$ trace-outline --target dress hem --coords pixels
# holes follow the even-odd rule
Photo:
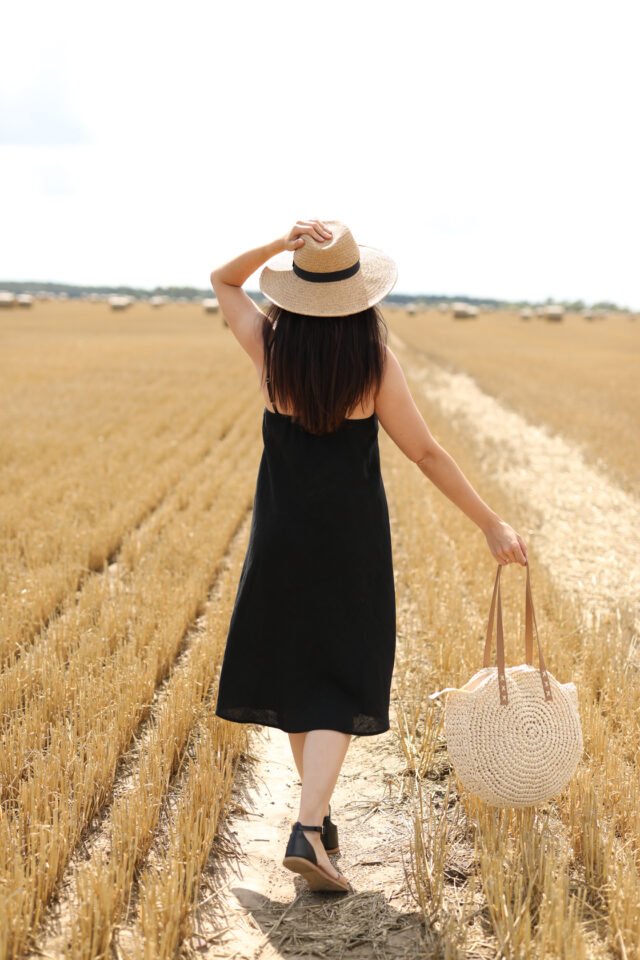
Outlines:
[[[347,730],[337,726],[332,722],[323,725],[318,724],[311,727],[305,727],[301,729],[293,729],[274,723],[266,722],[263,720],[242,720],[238,718],[228,716],[224,713],[216,710],[215,715],[230,722],[248,725],[265,726],[275,729],[279,729],[287,733],[300,733],[307,732],[312,729],[317,729],[330,730],[354,736],[371,736],[380,735],[390,730],[390,723],[380,729],[371,731],[364,731],[358,732],[352,729]]]

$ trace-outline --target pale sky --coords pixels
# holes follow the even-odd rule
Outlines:
[[[105,284],[208,286],[210,270],[245,250],[284,235],[299,218],[339,219],[348,224],[357,241],[386,250],[398,263],[397,292],[525,299],[606,299],[640,310],[640,167],[638,39],[640,11],[634,2],[576,0],[468,0],[392,0],[216,2],[116,0],[103,4],[22,0],[4,8],[0,81],[0,279]],[[257,271],[245,286],[257,289]]]

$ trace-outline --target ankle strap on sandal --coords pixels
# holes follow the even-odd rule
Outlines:
[[[293,829],[315,831],[322,832],[324,829],[322,825],[303,825],[300,821],[296,821],[293,826]]]

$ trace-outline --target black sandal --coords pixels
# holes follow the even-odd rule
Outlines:
[[[293,825],[282,863],[286,868],[302,875],[307,881],[311,890],[317,890],[349,893],[353,890],[348,880],[338,870],[339,878],[333,877],[317,862],[317,857],[313,846],[302,831],[307,830],[321,832],[325,829],[322,825],[304,825],[297,821]]]
[[[322,842],[325,849],[328,854],[334,854],[339,853],[339,845],[337,825],[332,822],[331,817],[331,808],[329,804],[329,813],[323,819],[323,825]]]

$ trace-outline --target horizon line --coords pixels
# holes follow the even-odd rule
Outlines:
[[[586,307],[594,307],[602,304],[616,310],[635,312],[635,308],[619,304],[615,301],[604,300],[596,301],[590,304],[581,298],[561,298],[529,299],[525,298],[511,299],[496,297],[484,297],[471,294],[442,294],[411,291],[393,290],[381,302],[392,301],[396,298],[437,301],[473,301],[480,304],[489,304],[542,305],[550,303],[564,304],[579,303]],[[13,286],[38,287],[44,292],[48,292],[46,288],[66,288],[70,290],[93,292],[107,292],[136,291],[151,294],[169,290],[192,291],[193,295],[213,296],[213,290],[188,284],[177,284],[151,287],[137,286],[130,284],[81,284],[62,281],[26,280],[0,280],[0,290],[4,289],[11,293],[8,288]],[[268,302],[262,291],[246,288],[245,292],[249,295]]]

